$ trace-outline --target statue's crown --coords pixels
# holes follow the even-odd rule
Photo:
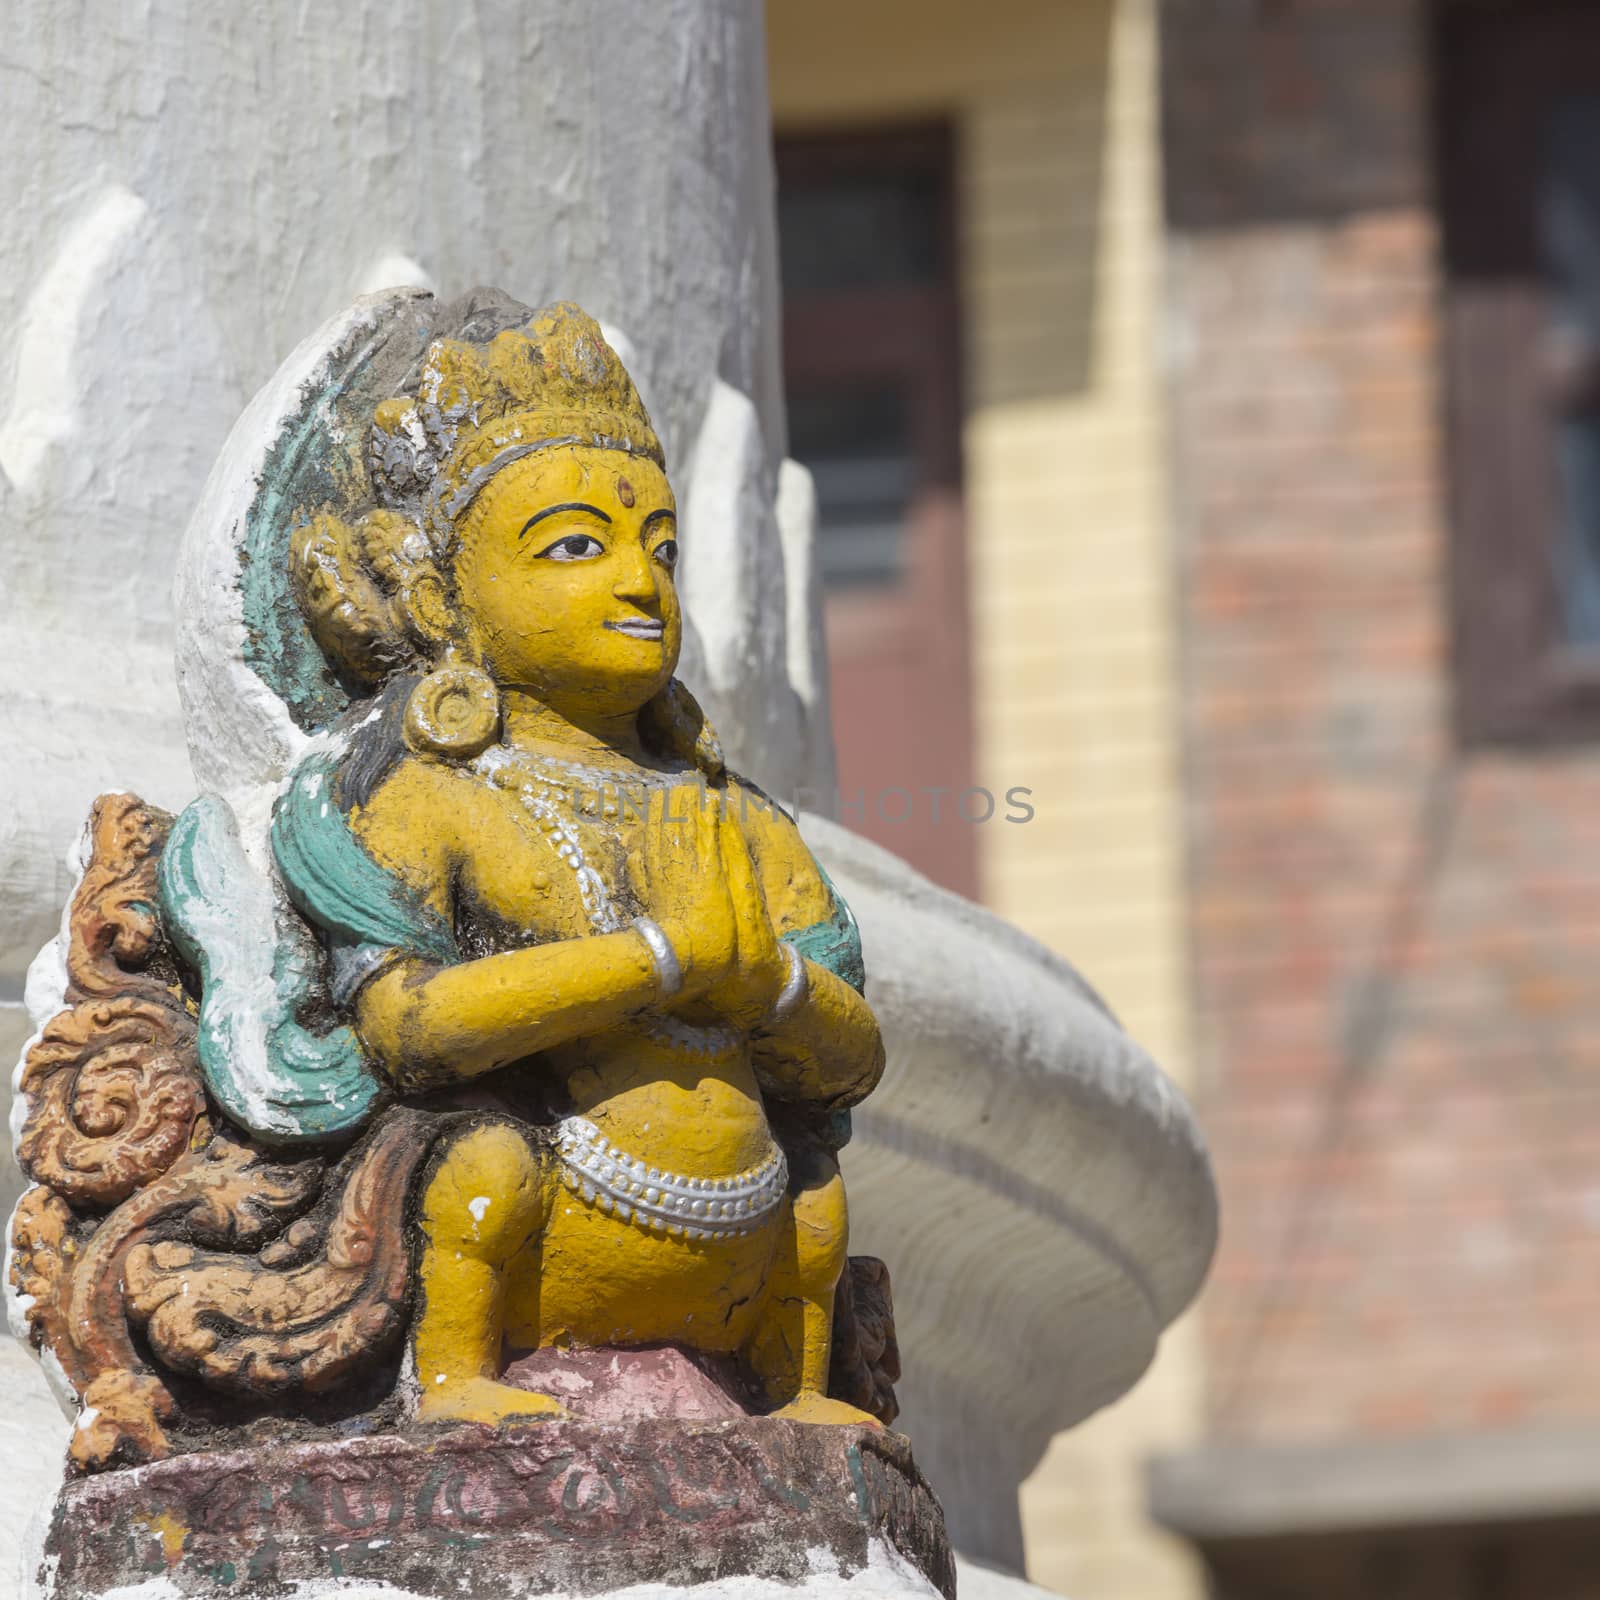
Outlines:
[[[382,504],[420,511],[425,528],[438,544],[448,542],[451,527],[494,473],[524,455],[557,445],[580,444],[624,451],[664,464],[661,446],[630,376],[593,319],[571,303],[556,303],[537,312],[523,327],[502,332],[486,344],[450,339],[435,339],[424,356],[416,393],[381,402],[374,413],[368,463],[374,491]]]

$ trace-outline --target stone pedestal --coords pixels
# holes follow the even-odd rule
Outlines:
[[[46,1538],[36,1594],[56,1600],[114,1593],[118,1599],[339,1593],[448,1600],[599,1594],[643,1584],[672,1589],[730,1579],[827,1592],[955,1596],[953,1560],[938,1505],[898,1434],[863,1426],[818,1427],[764,1417],[695,1423],[674,1418],[618,1423],[566,1421],[497,1429],[471,1425],[222,1452],[198,1452],[68,1483],[58,1499]]]

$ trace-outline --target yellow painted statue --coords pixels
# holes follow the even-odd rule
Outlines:
[[[391,951],[355,994],[356,1025],[371,1055],[398,1086],[498,1114],[449,1143],[426,1186],[415,1356],[421,1415],[489,1421],[560,1413],[557,1400],[497,1382],[504,1349],[672,1341],[745,1358],[783,1413],[806,1421],[864,1421],[862,1411],[826,1396],[834,1290],[845,1262],[846,1204],[836,1163],[819,1152],[793,1171],[769,1124],[762,1088],[824,1108],[848,1107],[875,1084],[884,1058],[877,1023],[856,989],[780,937],[831,922],[835,898],[789,818],[721,768],[705,735],[681,757],[650,726],[693,714],[672,681],[681,639],[676,508],[650,422],[618,360],[583,314],[566,308],[480,348],[442,342],[430,352],[421,391],[451,394],[464,415],[430,479],[437,536],[424,556],[382,512],[365,529],[312,524],[297,547],[308,607],[331,651],[371,650],[385,622],[406,630],[438,667],[406,694],[400,738],[341,777],[355,835],[473,954],[452,966]],[[346,581],[368,555],[405,568],[385,616]],[[380,408],[380,451],[417,424],[414,405]],[[555,1143],[531,1134],[555,1118]]]
[[[852,1107],[880,1078],[884,1046],[864,998],[856,924],[783,810],[724,767],[715,736],[675,673],[681,641],[676,507],[654,428],[621,362],[590,317],[566,304],[532,315],[501,298],[424,341],[406,369],[373,357],[297,400],[309,421],[263,468],[237,539],[243,661],[293,717],[294,756],[255,823],[209,794],[173,820],[124,795],[98,802],[70,920],[63,1007],[27,1056],[20,1158],[32,1184],[13,1222],[11,1288],[34,1343],[52,1354],[84,1407],[72,1452],[82,1470],[158,1458],[218,1427],[212,1393],[233,1395],[244,1418],[298,1417],[331,1427],[355,1413],[499,1425],[564,1417],[561,1397],[507,1379],[507,1364],[525,1351],[672,1345],[737,1367],[765,1410],[805,1423],[873,1423],[892,1415],[893,1350],[880,1267],[847,1260],[846,1201],[835,1156]]]

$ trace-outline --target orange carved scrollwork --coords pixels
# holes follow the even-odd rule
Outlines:
[[[173,1409],[164,1385],[136,1358],[121,1314],[101,1315],[103,1301],[118,1299],[117,1260],[103,1248],[110,1234],[93,1219],[156,1181],[207,1135],[204,1097],[188,1007],[170,964],[157,959],[161,938],[156,908],[156,870],[171,817],[126,794],[111,794],[96,800],[88,825],[88,859],[67,917],[65,1008],[46,1024],[24,1058],[19,1086],[28,1103],[16,1150],[23,1172],[37,1185],[25,1194],[12,1221],[12,1275],[34,1343],[51,1354],[93,1415],[74,1435],[71,1454],[82,1465],[99,1462],[123,1442],[140,1456],[163,1453],[159,1420]]]
[[[104,1210],[125,1200],[134,1190],[167,1170],[188,1147],[205,1102],[193,1054],[193,1028],[180,1010],[134,997],[90,1000],[52,1018],[28,1054],[20,1086],[31,1102],[18,1146],[18,1158],[28,1175],[83,1210]]]
[[[166,1375],[192,1373],[208,1384],[262,1395],[333,1388],[394,1337],[404,1321],[411,1269],[402,1231],[392,1225],[428,1144],[428,1120],[406,1110],[392,1113],[336,1167],[327,1155],[284,1157],[213,1123],[197,1058],[192,1002],[164,940],[156,908],[158,859],[172,819],[130,795],[106,795],[95,803],[89,823],[89,860],[68,912],[65,1008],[47,1023],[26,1054],[19,1086],[28,1099],[17,1155],[32,1182],[13,1218],[11,1276],[36,1347],[51,1354],[84,1407],[71,1441],[71,1459],[83,1470],[162,1457],[172,1449],[166,1427],[180,1412]],[[133,1337],[141,1323],[151,1361]]]
[[[130,1312],[143,1323],[151,1346],[170,1368],[198,1374],[216,1386],[257,1395],[330,1389],[352,1375],[359,1363],[401,1331],[411,1271],[408,1250],[395,1220],[402,1213],[412,1176],[428,1147],[429,1118],[414,1111],[391,1112],[349,1160],[343,1173],[327,1186],[325,1205],[299,1219],[255,1258],[172,1240],[139,1246],[129,1256],[125,1272]],[[233,1212],[225,1212],[191,1234],[217,1236]]]
[[[181,998],[152,962],[163,939],[157,912],[157,875],[160,851],[173,822],[170,815],[125,792],[99,796],[91,809],[88,830],[89,854],[68,914],[68,998],[143,996],[183,1008]]]
[[[25,1195],[12,1226],[14,1285],[32,1300],[27,1313],[37,1338],[55,1357],[85,1407],[69,1448],[73,1461],[83,1469],[104,1466],[116,1459],[146,1460],[165,1456],[170,1448],[161,1423],[172,1418],[177,1406],[165,1382],[137,1353],[128,1323],[125,1286],[129,1256],[156,1230],[198,1225],[229,1234],[243,1247],[269,1238],[319,1191],[323,1172],[318,1160],[276,1166],[245,1143],[224,1135],[187,1154],[95,1225],[79,1226],[60,1197],[42,1186]]]
[[[89,822],[90,855],[67,916],[67,1007],[49,1022],[26,1056],[19,1087],[30,1103],[18,1144],[18,1158],[26,1174],[81,1210],[105,1210],[164,1172],[187,1149],[205,1107],[194,1047],[194,1027],[175,975],[154,960],[161,938],[156,908],[158,855],[172,818],[129,795],[112,793],[96,800]]]

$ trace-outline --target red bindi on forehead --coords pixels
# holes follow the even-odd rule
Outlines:
[[[620,502],[625,508],[632,508],[635,503],[635,492],[629,480],[625,477],[618,476],[617,485],[617,495]]]

